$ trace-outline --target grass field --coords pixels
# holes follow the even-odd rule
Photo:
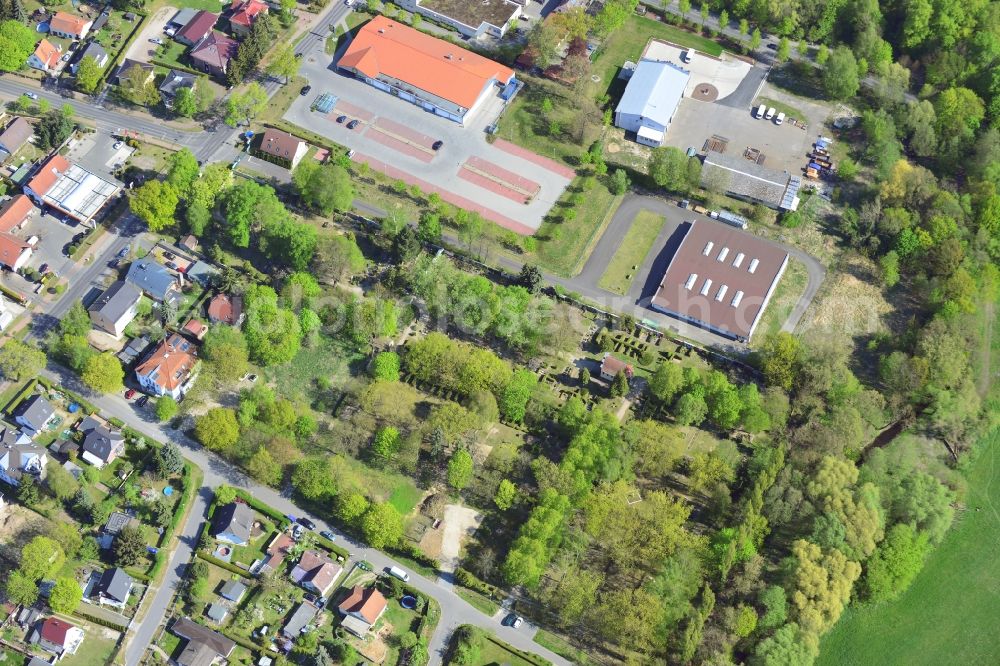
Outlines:
[[[541,267],[554,273],[566,276],[572,276],[581,270],[592,245],[596,240],[621,202],[622,197],[616,197],[601,183],[594,184],[583,192],[583,201],[576,208],[576,216],[573,220],[566,219],[559,222],[544,222],[536,236],[542,239],[536,253],[538,262]],[[571,188],[584,181],[579,180]]]
[[[539,629],[534,638],[534,642],[554,652],[580,666],[589,666],[595,663],[585,652],[574,647],[564,639],[557,635],[543,629]]]
[[[402,484],[394,488],[389,499],[389,503],[396,508],[402,516],[408,515],[422,496],[422,491],[411,484]]]
[[[608,265],[599,282],[600,287],[609,291],[623,295],[627,293],[637,270],[651,249],[665,222],[662,216],[644,210],[638,213],[633,220],[629,230]]]
[[[775,333],[779,331],[808,284],[808,275],[805,265],[795,258],[789,257],[789,263],[754,333],[754,344],[770,333]]]
[[[104,630],[99,626],[74,620],[76,624],[85,630],[86,636],[84,642],[80,647],[76,654],[63,657],[59,662],[62,666],[103,666],[108,663],[115,649],[117,640],[104,636]]]
[[[853,608],[845,612],[837,626],[822,641],[818,666],[841,666],[877,664],[937,665],[942,664],[994,664],[1000,651],[1000,634],[996,630],[998,611],[996,592],[1000,578],[996,557],[1000,547],[1000,429],[978,443],[981,451],[968,470],[967,510],[958,516],[955,525],[942,544],[929,557],[924,568],[908,591],[897,601],[882,606]]]
[[[456,585],[454,588],[455,593],[479,611],[490,617],[496,614],[500,610],[500,605],[483,595],[475,591]]]

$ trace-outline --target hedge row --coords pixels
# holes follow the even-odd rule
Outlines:
[[[270,506],[262,502],[246,491],[239,488],[234,488],[237,497],[241,498],[250,506],[259,512],[270,517],[278,522],[279,528],[283,529],[291,523],[284,514]]]
[[[5,406],[6,412],[11,412],[32,392],[36,385],[38,380],[36,379],[31,379],[21,391],[16,394],[9,404]]]
[[[196,556],[205,561],[237,574],[245,578],[253,578],[252,573],[237,566],[219,559],[202,551],[197,551]]]
[[[154,559],[154,563],[149,572],[149,579],[151,580],[157,577],[167,562],[168,549],[163,547],[168,544],[186,511],[188,505],[196,492],[195,475],[195,466],[189,461],[185,460],[182,476],[182,495],[175,508],[170,523],[164,531],[160,540],[160,547]]]
[[[488,632],[484,632],[485,639],[499,647],[512,653],[520,657],[524,660],[537,666],[553,666],[551,662],[533,653],[522,650],[504,642]]]
[[[72,612],[73,615],[93,623],[113,629],[117,631],[123,632],[127,631],[128,627],[127,625],[122,625],[111,621],[105,618],[94,616],[77,609]]]
[[[38,377],[37,381],[50,390],[55,390],[63,394],[79,405],[88,416],[99,412],[98,408],[76,393],[59,386],[55,386],[51,381],[44,377]]]
[[[457,583],[464,587],[501,602],[506,596],[505,592],[499,588],[483,581],[467,570],[460,567],[455,572],[455,579]]]

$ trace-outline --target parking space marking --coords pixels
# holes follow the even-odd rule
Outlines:
[[[539,184],[514,172],[486,160],[477,156],[471,156],[466,163],[467,168],[480,172],[488,178],[502,183],[514,190],[533,197],[541,189]]]
[[[467,166],[458,170],[458,177],[475,185],[481,187],[494,193],[520,203],[525,203],[531,198],[526,195],[508,187],[497,181],[489,178],[476,171],[470,170]]]
[[[535,229],[510,218],[502,215],[482,205],[416,177],[407,172],[368,155],[357,153],[353,159],[367,162],[374,169],[383,173],[391,178],[401,180],[409,185],[418,185],[424,193],[436,193],[445,201],[461,208],[477,212],[484,218],[494,222],[503,227],[525,236],[534,234]]]
[[[376,125],[369,125],[364,132],[365,137],[392,149],[426,163],[430,163],[434,158],[434,153],[400,140],[394,136],[383,131]]]
[[[341,115],[346,115],[350,118],[356,118],[368,123],[372,122],[376,117],[376,115],[359,106],[355,105],[343,100],[338,100],[335,105],[334,109],[331,113],[329,117],[334,120]]]
[[[572,180],[576,177],[576,172],[569,167],[502,139],[496,138],[493,144],[494,147],[540,166],[555,174],[563,177]]]
[[[389,133],[394,134],[410,142],[430,150],[436,140],[435,138],[416,131],[405,125],[389,119],[380,115],[375,123],[376,127],[385,128]]]

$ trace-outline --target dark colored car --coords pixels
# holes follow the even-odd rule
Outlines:
[[[296,59],[300,59],[303,57],[303,53],[301,52],[297,52],[299,53],[295,53],[294,56]]]
[[[347,120],[347,116],[345,115],[340,115],[336,120],[337,123],[343,123]]]
[[[164,257],[169,260],[174,260],[177,256],[170,252],[164,252]]]
[[[137,400],[136,404],[140,407],[144,407],[149,401],[149,396],[147,395],[143,395]]]
[[[359,120],[355,119],[350,121],[347,125],[348,130],[349,129],[353,129],[357,127],[359,123]]]
[[[320,532],[320,536],[330,541],[335,541],[336,537],[331,531],[325,530]]]
[[[772,43],[768,43],[766,46],[767,49],[773,50],[777,50],[777,45]]]
[[[304,527],[310,530],[314,530],[316,526],[314,522],[309,519],[305,517],[301,517],[296,521]]]
[[[128,254],[129,250],[128,246],[124,247],[118,252],[116,256],[119,258],[125,258]]]
[[[432,145],[432,149],[436,151],[440,149],[443,145],[443,141],[441,140],[436,140]]]
[[[177,265],[173,262],[168,260],[165,264],[166,267],[173,270],[177,270]]]
[[[47,263],[43,263],[39,268],[38,271],[39,273],[44,274],[47,272],[49,267]]]
[[[120,265],[121,261],[121,260],[117,258],[113,258],[107,265],[111,268],[116,268]]]
[[[311,90],[311,85],[306,85],[302,87],[300,91],[300,95],[304,96],[308,94]]]

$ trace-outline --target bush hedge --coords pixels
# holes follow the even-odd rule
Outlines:
[[[243,569],[237,566],[219,559],[202,551],[198,551],[196,554],[198,558],[237,574],[245,578],[253,578],[249,571]]]

